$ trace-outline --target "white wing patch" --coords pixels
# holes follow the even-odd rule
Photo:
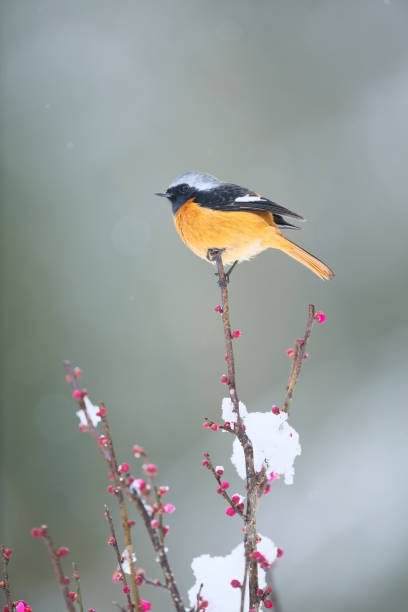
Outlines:
[[[255,196],[248,194],[247,195],[235,198],[235,202],[244,203],[256,202],[260,202],[267,201],[263,198],[259,196]]]

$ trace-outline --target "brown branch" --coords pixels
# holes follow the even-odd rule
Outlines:
[[[235,511],[240,516],[245,519],[247,518],[243,511],[242,512],[237,506],[237,504],[232,503],[232,499],[229,494],[225,490],[221,488],[221,477],[217,473],[214,467],[210,458],[209,453],[206,453],[207,468],[210,470],[217,482],[221,490],[221,494],[227,502]]]
[[[105,510],[111,533],[113,540],[112,545],[115,551],[117,558],[119,568],[122,575],[122,579],[124,584],[124,586],[128,586],[127,583],[126,575],[123,569],[122,562],[122,556],[119,549],[115,532],[112,518],[109,509],[107,505],[105,505]],[[126,594],[129,608],[131,611],[134,607],[129,593]],[[129,556],[129,566],[130,564],[130,558]]]
[[[218,281],[221,291],[223,327],[227,354],[228,372],[228,383],[231,400],[233,404],[233,411],[237,413],[237,421],[234,430],[242,446],[245,458],[247,491],[246,524],[246,529],[244,542],[246,562],[249,567],[249,607],[259,611],[258,584],[258,565],[251,555],[256,549],[256,512],[259,499],[257,488],[257,481],[254,466],[254,459],[252,443],[245,432],[239,410],[239,401],[236,387],[235,370],[229,309],[229,301],[226,275],[222,259],[222,251],[215,250],[210,254],[217,265],[218,275]]]
[[[284,412],[289,412],[290,403],[292,399],[294,388],[300,374],[306,352],[307,343],[310,337],[312,326],[314,321],[315,309],[314,305],[310,303],[308,310],[308,316],[306,328],[302,341],[296,340],[294,348],[294,354],[292,358],[292,364],[286,391],[285,399],[282,410]]]
[[[135,607],[136,611],[139,612],[140,608],[140,600],[139,591],[136,580],[136,574],[133,559],[133,550],[129,522],[126,505],[122,489],[123,479],[120,474],[118,469],[118,465],[113,445],[112,438],[106,416],[101,416],[103,426],[105,434],[108,440],[110,455],[111,459],[110,463],[117,487],[115,493],[119,504],[123,530],[125,539],[125,543],[129,558],[130,578]],[[103,402],[99,405],[103,410],[104,408]]]
[[[112,439],[109,429],[104,431],[110,434],[106,435],[108,446],[103,448],[99,443],[99,436],[98,431],[92,422],[87,411],[83,398],[78,398],[77,401],[81,409],[84,411],[88,425],[88,429],[101,452],[108,466],[109,470],[113,473],[117,490],[123,491],[130,500],[136,507],[146,527],[154,549],[158,556],[160,565],[164,574],[166,585],[172,598],[175,608],[179,612],[186,612],[166,554],[164,544],[160,539],[156,530],[151,525],[151,516],[147,511],[142,500],[135,490],[130,487],[118,473],[117,466],[114,462],[111,452],[113,448]],[[79,386],[73,372],[70,362],[64,361],[64,367],[72,382],[75,391]],[[107,422],[105,417],[101,418]]]
[[[48,528],[45,524],[41,526],[42,537],[46,544],[51,560],[54,570],[58,580],[65,603],[66,607],[69,612],[75,612],[75,608],[73,603],[70,598],[69,593],[68,586],[64,584],[64,576],[61,565],[60,560],[56,553],[56,551],[51,538],[48,532]]]
[[[0,553],[2,557],[3,563],[3,570],[2,570],[5,595],[9,611],[12,612],[13,609],[11,596],[9,583],[8,572],[7,568],[9,561],[9,557],[5,553],[5,546],[2,544],[0,547]]]

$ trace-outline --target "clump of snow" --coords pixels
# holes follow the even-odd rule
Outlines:
[[[237,413],[233,411],[233,404],[230,398],[224,398],[222,401],[222,417],[224,422],[228,422],[233,423],[237,422]],[[241,418],[244,418],[248,413],[248,412],[245,406],[242,402],[239,402],[239,409]]]
[[[91,420],[92,424],[96,427],[101,420],[100,416],[95,415],[100,410],[100,406],[94,406],[87,395],[83,398],[86,408],[87,412]],[[80,421],[80,426],[88,426],[87,420],[83,410],[82,409],[76,412],[76,413]]]
[[[237,580],[242,581],[245,563],[244,544],[240,543],[229,555],[212,557],[208,554],[204,554],[192,560],[192,568],[196,581],[194,585],[188,592],[189,601],[191,606],[196,605],[197,595],[201,584],[204,585],[200,595],[209,603],[208,609],[212,612],[235,612],[240,609],[241,590],[231,587],[231,580]],[[269,563],[274,562],[277,556],[277,547],[269,538],[263,536],[256,549],[264,555]],[[265,571],[258,567],[259,588],[266,588]],[[246,595],[244,609],[249,610],[248,592]]]
[[[126,548],[122,553],[122,567],[123,571],[127,574],[131,574],[130,567],[130,555],[128,549]],[[132,553],[132,562],[135,563],[137,559],[135,553]]]
[[[246,432],[253,445],[255,470],[260,471],[265,465],[268,476],[273,472],[284,476],[285,484],[292,484],[294,475],[294,462],[296,457],[301,454],[301,447],[299,441],[299,435],[287,422],[288,414],[283,412],[274,415],[272,411],[265,413],[257,412],[249,414],[245,406],[240,401],[240,413],[246,428]],[[236,437],[233,443],[233,452],[231,460],[241,478],[246,478],[245,460],[243,450],[239,441]],[[230,422],[237,414],[232,412],[232,401],[228,398],[224,398],[222,404],[222,414],[228,415]]]

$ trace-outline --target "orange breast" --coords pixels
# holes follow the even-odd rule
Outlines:
[[[182,239],[191,250],[201,258],[206,259],[208,248],[226,249],[222,259],[227,266],[236,260],[241,261],[249,259],[267,248],[271,247],[271,234],[281,235],[275,224],[271,213],[256,213],[237,211],[230,212],[214,210],[199,206],[192,197],[174,215],[175,225]]]

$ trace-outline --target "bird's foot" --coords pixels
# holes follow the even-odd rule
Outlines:
[[[224,248],[220,249],[216,248],[208,248],[206,257],[208,261],[212,262],[216,261],[217,257],[227,250]]]

